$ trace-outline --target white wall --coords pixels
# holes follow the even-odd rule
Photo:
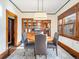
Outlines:
[[[20,40],[21,40],[21,13],[17,10],[13,4],[11,4],[9,0],[2,0],[3,5],[2,6],[3,9],[2,14],[2,19],[0,19],[0,53],[4,52],[7,48],[6,47],[6,9],[10,11],[18,16],[18,28],[17,33],[18,31],[17,37],[18,35],[17,39]]]
[[[54,37],[54,33],[57,32],[57,22],[56,15],[48,15],[48,19],[51,20],[51,36]]]
[[[72,39],[66,37],[60,36],[59,39],[59,41],[63,43],[76,51],[79,52],[79,41],[76,41]]]
[[[79,52],[79,41],[72,40],[72,39],[60,36],[59,40],[63,43],[75,50]],[[74,5],[78,3],[79,1],[79,0],[70,0],[70,2],[63,7],[56,15],[57,19],[58,17],[58,16],[70,8]]]
[[[4,13],[3,8],[4,10],[3,6],[4,7],[3,3],[4,5],[3,0],[1,1],[3,2],[0,1],[2,3],[1,8],[2,6],[2,12],[0,18],[0,52],[3,52],[4,51],[6,47],[5,46],[6,44],[5,41],[6,43],[5,38],[6,40],[5,35],[6,37],[5,32],[6,27],[5,29],[5,24],[4,15],[3,17]]]

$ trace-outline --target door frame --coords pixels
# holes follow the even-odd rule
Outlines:
[[[8,10],[6,10],[6,48],[8,48],[8,16],[11,16],[15,18],[14,21],[14,46],[17,46],[17,27],[18,23],[17,25],[18,22],[17,17],[18,16]]]

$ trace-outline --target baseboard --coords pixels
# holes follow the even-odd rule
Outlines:
[[[8,54],[8,50],[4,51],[0,56],[0,59],[5,59],[6,58]]]
[[[13,53],[16,49],[16,48],[17,47],[8,49],[5,51],[0,55],[0,59],[4,59]]]
[[[57,43],[70,54],[76,58],[77,59],[79,59],[79,52],[76,51],[68,46],[61,42]]]

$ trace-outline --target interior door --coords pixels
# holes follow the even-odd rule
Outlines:
[[[8,42],[9,46],[14,46],[14,19],[8,18]]]

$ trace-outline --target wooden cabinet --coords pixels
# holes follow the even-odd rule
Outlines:
[[[31,18],[23,18],[22,21],[22,30],[27,29],[27,32],[30,32],[33,28],[33,19]]]
[[[44,32],[42,33],[49,35],[47,36],[51,36],[51,20],[33,20],[33,18],[22,18],[22,30],[27,29],[27,32],[32,32],[39,33]]]
[[[75,40],[79,40],[79,3],[77,4],[66,11],[60,15],[58,17],[58,30],[59,34],[66,37],[71,38]]]

